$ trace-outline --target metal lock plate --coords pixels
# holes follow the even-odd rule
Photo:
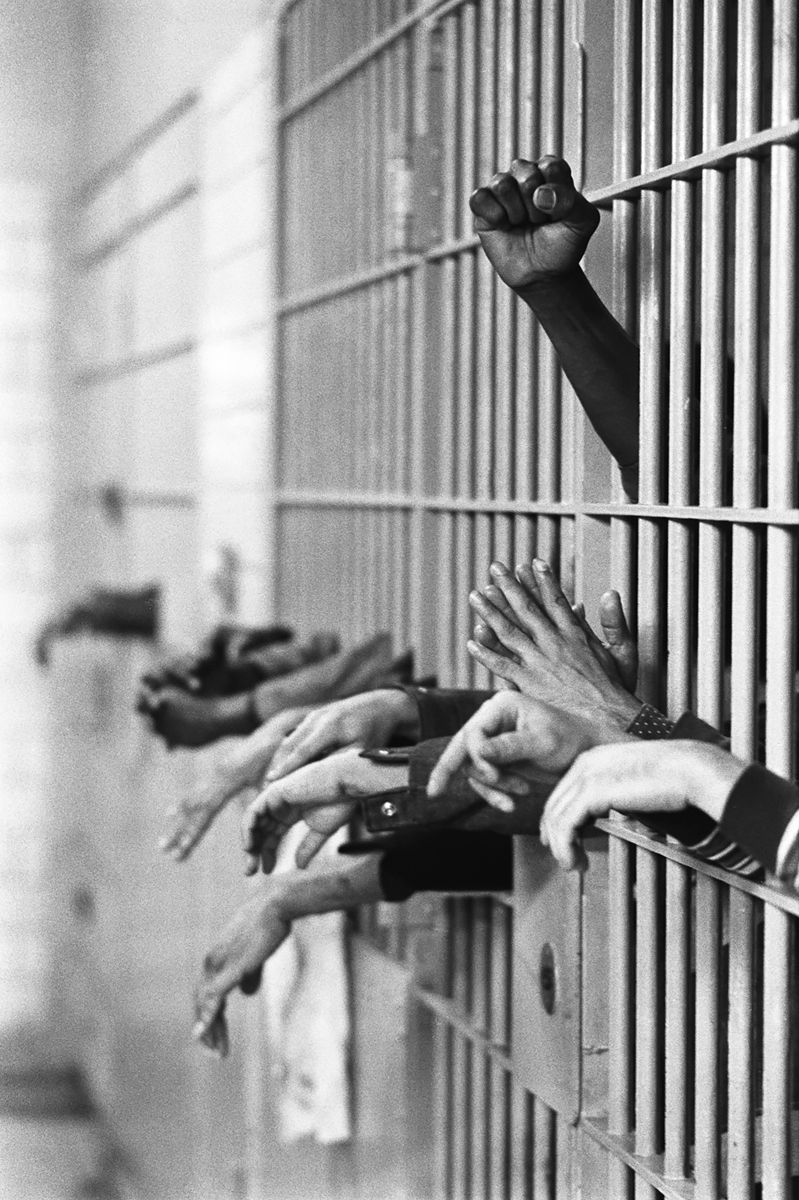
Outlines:
[[[580,1109],[581,1041],[580,1014],[581,926],[581,879],[579,873],[562,871],[536,837],[516,838],[515,879],[512,1054],[517,1080],[570,1122],[576,1122]]]

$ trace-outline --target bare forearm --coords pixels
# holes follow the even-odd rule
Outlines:
[[[577,268],[567,274],[517,289],[519,295],[534,313],[555,348],[562,366],[594,428],[622,470],[625,489],[632,499],[637,499],[637,476],[639,401],[638,348],[604,305],[581,269]]]
[[[380,878],[381,853],[371,853],[352,858],[341,856],[339,862],[321,869],[294,871],[282,877],[274,877],[275,881],[281,878],[282,890],[278,902],[280,912],[283,920],[292,921],[306,915],[343,910],[384,899]]]

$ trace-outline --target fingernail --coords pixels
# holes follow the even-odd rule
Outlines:
[[[556,206],[557,200],[557,196],[555,192],[551,187],[541,186],[537,191],[535,197],[535,203],[537,207],[546,211],[550,211]]]
[[[502,563],[497,561],[492,563],[490,566],[490,572],[495,575],[506,576],[509,574],[508,568]]]
[[[194,1026],[191,1033],[192,1039],[198,1041],[202,1038],[206,1031],[206,1025],[201,1021],[197,1021]]]
[[[497,809],[507,814],[512,814],[515,810],[515,803],[509,798],[495,797],[492,802]]]
[[[549,569],[548,564],[543,560],[535,558],[532,564],[533,568],[539,573],[543,574],[548,573]]]

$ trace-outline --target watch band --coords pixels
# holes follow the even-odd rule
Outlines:
[[[669,737],[676,724],[670,720],[652,705],[644,703],[635,718],[627,727],[626,732],[642,740],[661,740]]]

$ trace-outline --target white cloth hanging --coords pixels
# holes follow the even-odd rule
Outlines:
[[[310,1135],[323,1145],[346,1141],[351,1137],[349,1076],[350,1018],[349,991],[345,939],[345,913],[334,912],[304,917],[294,922],[290,936],[265,966],[263,991],[272,1062],[277,1084],[277,1102],[280,1139],[289,1143]],[[281,846],[275,871],[294,870],[294,854],[308,827],[301,821],[288,835]],[[307,870],[330,861],[347,832],[343,830],[330,840]]]

